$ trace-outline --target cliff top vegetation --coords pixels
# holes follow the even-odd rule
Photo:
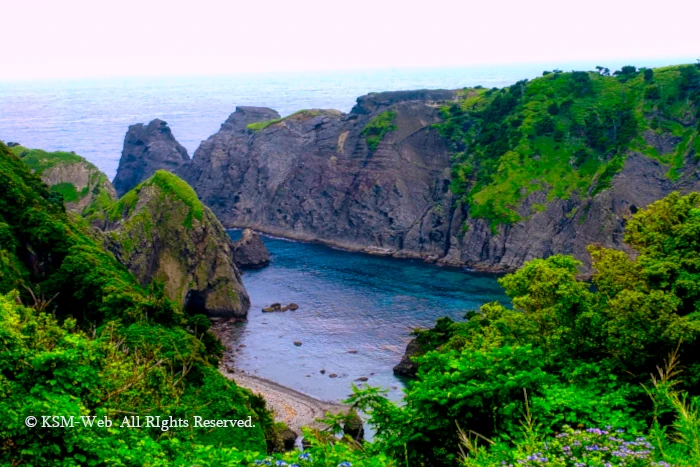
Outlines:
[[[607,188],[613,176],[621,170],[629,153],[635,151],[657,160],[668,167],[667,177],[674,180],[683,175],[685,161],[700,154],[698,127],[700,112],[700,68],[691,65],[639,70],[629,65],[611,75],[605,68],[595,72],[545,72],[543,76],[530,81],[524,80],[503,89],[470,88],[463,91],[460,100],[441,109],[445,121],[437,127],[451,143],[454,155],[452,188],[470,208],[471,216],[492,220],[492,226],[517,222],[522,217],[517,211],[521,203],[531,192],[545,191],[549,200],[572,197],[588,198]]]

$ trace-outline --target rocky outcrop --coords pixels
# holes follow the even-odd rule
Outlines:
[[[270,261],[270,255],[262,240],[261,236],[257,233],[250,229],[245,229],[242,233],[241,238],[233,244],[233,254],[236,265],[240,268],[246,268],[255,269],[264,267],[268,265]]]
[[[124,195],[111,209],[103,227],[106,232],[107,246],[144,286],[155,280],[164,282],[166,296],[190,312],[230,318],[245,318],[251,301],[242,283],[240,274],[233,260],[233,242],[211,211],[200,203],[193,190],[183,181],[174,175],[164,171],[159,171]]]
[[[621,238],[628,216],[674,190],[685,192],[700,189],[697,158],[689,154],[682,176],[673,181],[667,176],[668,168],[639,153],[629,152],[623,170],[612,179],[609,189],[590,197],[549,200],[545,191],[531,193],[519,206],[520,222],[493,228],[490,221],[471,217],[469,207],[461,204],[451,190],[451,149],[434,125],[441,121],[439,107],[455,101],[457,92],[440,90],[375,93],[358,98],[357,104],[349,114],[328,110],[306,110],[281,119],[273,109],[238,107],[218,132],[202,143],[191,160],[173,169],[188,182],[227,228],[250,228],[273,235],[305,241],[314,241],[345,249],[398,257],[419,258],[436,263],[492,271],[511,271],[531,259],[561,253],[575,255],[590,269],[587,245],[595,243],[626,250]],[[380,116],[392,121],[371,148],[367,131]],[[649,145],[657,145],[659,154],[664,154],[680,142],[649,137]]]
[[[672,182],[667,175],[668,168],[657,161],[632,151],[627,157],[624,167],[612,180],[610,188],[589,199],[574,198],[547,201],[546,193],[538,192],[528,196],[520,207],[520,213],[524,220],[510,226],[500,226],[494,234],[487,221],[467,217],[463,210],[455,218],[451,232],[452,239],[448,252],[440,261],[445,264],[458,265],[468,264],[482,269],[499,270],[514,270],[529,260],[559,254],[570,254],[583,261],[585,271],[590,271],[590,258],[586,249],[589,244],[598,244],[632,253],[623,240],[626,220],[637,211],[676,190],[684,193],[700,190],[700,180],[697,161],[692,157],[687,158],[685,175]],[[546,206],[545,210],[530,214],[535,203]],[[467,232],[460,231],[465,220]]]
[[[408,344],[404,355],[399,363],[393,369],[394,374],[411,378],[416,376],[418,365],[413,361],[413,357],[421,355],[424,353],[423,349],[417,338],[413,338]]]
[[[116,177],[113,179],[113,184],[119,196],[123,195],[141,182],[152,176],[157,170],[162,169],[172,172],[190,159],[185,148],[177,142],[166,122],[159,119],[155,119],[147,125],[139,124],[131,125],[127,131]]]
[[[86,216],[97,214],[110,206],[117,198],[116,191],[106,176],[95,166],[82,157],[71,152],[50,152],[34,149],[28,149],[16,143],[11,143],[12,152],[19,156],[36,174],[40,175],[43,181],[50,186],[52,191],[62,193],[67,210]]]
[[[283,451],[291,451],[295,448],[296,439],[298,438],[298,434],[289,428],[283,428],[279,433],[280,438],[283,446]]]
[[[312,110],[297,113],[283,119],[274,119],[266,127],[255,130],[247,111],[239,109],[228,119],[239,124],[227,126],[204,142],[195,153],[193,161],[178,172],[196,189],[202,201],[211,207],[226,227],[248,227],[271,234],[303,240],[319,241],[350,250],[433,258],[444,257],[453,199],[449,191],[450,173],[450,156],[447,146],[432,124],[439,122],[438,110],[432,101],[414,100],[415,93],[407,92],[365,101],[359,105],[364,113],[343,114],[336,111]],[[375,116],[387,110],[394,112],[395,130],[385,134],[374,151],[370,151],[363,130]],[[443,91],[440,97],[455,95],[450,91]]]
[[[357,441],[362,441],[364,438],[364,430],[363,421],[355,410],[351,410],[344,416],[343,430],[343,434],[348,436]]]

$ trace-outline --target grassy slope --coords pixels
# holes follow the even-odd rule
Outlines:
[[[157,288],[142,290],[131,274],[86,231],[86,226],[75,222],[67,215],[60,196],[52,191],[0,142],[0,294],[19,290],[19,299],[39,309],[45,308],[58,318],[58,323],[44,322],[42,326],[54,327],[67,318],[74,323],[63,331],[53,330],[50,335],[69,332],[55,344],[60,348],[92,345],[80,339],[97,339],[102,352],[115,352],[114,345],[129,349],[128,355],[119,357],[115,365],[123,365],[126,372],[108,367],[98,353],[90,358],[72,358],[58,367],[50,365],[35,374],[12,370],[0,377],[0,390],[4,393],[2,409],[17,421],[0,428],[0,437],[11,442],[0,449],[0,457],[29,460],[35,465],[49,465],[52,459],[74,457],[77,461],[123,455],[111,443],[122,438],[111,433],[101,441],[93,437],[80,440],[77,445],[69,447],[61,441],[39,439],[20,429],[22,412],[26,399],[46,410],[54,406],[71,413],[92,414],[99,409],[116,415],[125,411],[158,414],[204,415],[213,418],[232,418],[252,416],[262,422],[254,430],[240,430],[222,437],[222,433],[189,430],[178,435],[179,439],[202,445],[211,444],[264,451],[265,443],[262,430],[270,421],[259,400],[221,376],[215,368],[221,344],[206,332],[208,321],[201,316],[189,316],[174,307]],[[25,351],[30,358],[39,358],[36,348],[41,348],[35,325],[19,329],[16,318],[0,321],[3,336],[26,335],[13,343],[21,351],[0,354],[0,368],[20,368]],[[149,371],[150,376],[119,397],[108,395],[134,376],[127,367],[142,367],[143,359],[161,362]],[[126,443],[157,446],[169,436],[166,432],[142,432]],[[110,373],[110,377],[77,383],[85,372]],[[78,329],[95,328],[94,334],[69,337],[76,324]],[[167,189],[182,190],[182,186],[171,184],[168,176],[163,182]],[[33,312],[20,309],[6,313],[25,315]],[[66,380],[65,386],[53,387],[55,380]],[[41,358],[59,359],[66,352]],[[32,298],[28,289],[33,290],[38,300]],[[27,317],[25,321],[45,318]],[[50,368],[59,368],[60,376]],[[182,375],[169,380],[168,375]],[[123,465],[140,465],[132,461]],[[261,409],[257,414],[251,406]]]
[[[125,194],[118,202],[111,206],[108,213],[110,220],[115,220],[123,217],[131,211],[139,198],[139,194],[144,188],[155,185],[161,190],[162,196],[174,196],[183,202],[189,209],[185,222],[186,227],[192,227],[192,219],[202,220],[204,208],[193,189],[185,182],[175,175],[164,170],[158,170],[154,175],[137,186]]]
[[[270,126],[274,124],[279,123],[291,118],[296,117],[313,117],[321,114],[321,111],[317,109],[313,109],[309,110],[300,110],[293,113],[285,117],[278,118],[260,122],[255,122],[248,125],[245,127],[256,132],[263,130]]]
[[[680,175],[687,155],[700,153],[696,113],[700,110],[700,70],[693,66],[675,66],[646,72],[638,71],[610,77],[593,72],[551,73],[531,81],[526,80],[504,89],[465,89],[459,103],[442,108],[445,121],[437,126],[451,142],[454,150],[453,191],[469,204],[472,216],[491,220],[493,225],[517,222],[520,218],[516,211],[524,197],[535,191],[546,191],[549,200],[577,195],[581,197],[591,196],[608,187],[611,179],[622,167],[628,151],[635,150],[660,161],[668,167],[668,178],[675,179]],[[673,152],[662,154],[644,140],[645,131],[681,140]]]
[[[80,164],[86,167],[92,173],[90,183],[93,188],[93,201],[81,213],[86,216],[105,210],[114,201],[104,186],[109,183],[108,177],[94,165],[81,156],[69,152],[59,151],[49,152],[38,149],[31,149],[21,146],[15,146],[9,150],[21,159],[35,174],[41,175],[48,170],[60,165],[66,165]],[[89,187],[85,187],[79,191],[75,185],[69,182],[65,182],[50,186],[50,191],[60,193],[66,203],[77,202],[89,194]]]

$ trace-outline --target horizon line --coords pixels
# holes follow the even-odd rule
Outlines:
[[[490,67],[506,68],[513,67],[560,67],[581,65],[588,66],[603,66],[611,62],[616,66],[623,63],[635,66],[634,61],[654,62],[653,68],[662,68],[668,66],[690,65],[700,63],[700,59],[681,56],[673,57],[643,57],[607,58],[598,60],[588,59],[562,60],[519,62],[502,62],[432,65],[402,65],[379,67],[369,66],[309,69],[265,70],[252,70],[189,72],[182,73],[172,72],[159,72],[136,74],[120,74],[70,75],[50,77],[38,76],[10,78],[0,76],[0,84],[95,81],[111,80],[164,79],[215,78],[254,76],[270,76],[324,74],[342,74],[374,72],[386,72],[451,69],[484,69]],[[592,69],[582,71],[596,71]]]

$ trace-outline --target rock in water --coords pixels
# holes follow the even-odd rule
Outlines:
[[[87,217],[97,215],[109,207],[117,198],[116,192],[106,175],[95,166],[82,157],[71,152],[48,152],[37,149],[28,149],[16,143],[12,148],[12,152],[23,160],[45,183],[51,187],[51,191],[60,193],[63,197],[66,208],[68,210]]]
[[[136,277],[143,286],[155,279],[164,282],[166,295],[172,300],[183,305],[190,312],[224,317],[245,318],[250,302],[232,255],[233,243],[224,228],[209,209],[203,206],[192,189],[183,181],[173,174],[158,170],[154,175],[127,193],[110,210],[104,226],[107,246],[116,256]]]
[[[233,252],[235,264],[240,268],[248,268],[253,269],[265,267],[270,263],[270,255],[262,240],[261,236],[257,233],[250,229],[245,229],[240,239],[234,243]]]
[[[184,163],[190,160],[189,156],[185,148],[177,142],[166,122],[159,119],[155,119],[147,125],[141,124],[130,125],[126,135],[117,173],[113,181],[114,186],[119,196],[122,196],[134,187],[154,174],[158,168],[174,172]]]
[[[412,357],[423,354],[423,350],[421,345],[415,337],[408,344],[404,355],[401,361],[393,369],[394,374],[407,377],[415,377],[418,367],[416,363],[412,359]]]

